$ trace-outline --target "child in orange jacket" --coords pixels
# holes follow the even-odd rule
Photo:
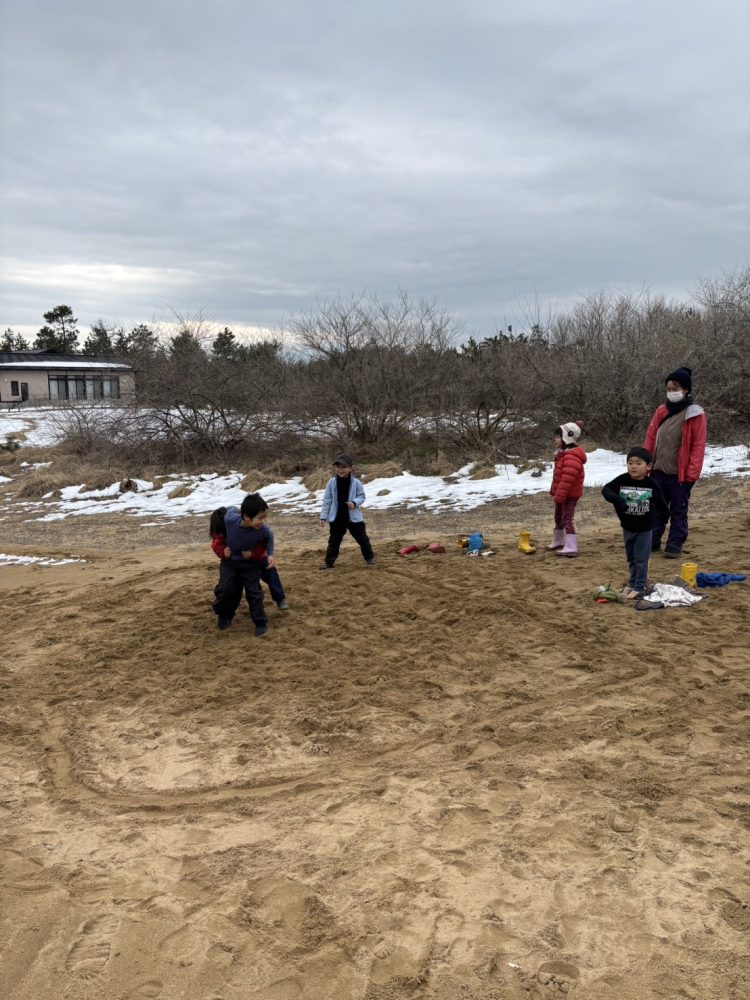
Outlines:
[[[574,557],[578,555],[577,537],[573,520],[576,506],[583,492],[584,467],[588,457],[578,444],[583,426],[582,421],[561,424],[554,432],[554,441],[556,450],[552,485],[550,491],[555,505],[553,538],[547,549],[556,551],[559,556]]]

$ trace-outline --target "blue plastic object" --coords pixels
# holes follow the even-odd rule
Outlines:
[[[712,573],[707,573],[699,572],[696,576],[696,582],[698,587],[721,587],[733,582],[741,582],[746,580],[746,576],[741,574],[725,573],[720,572]]]
[[[468,552],[478,552],[482,549],[483,541],[483,535],[478,532],[468,535]]]

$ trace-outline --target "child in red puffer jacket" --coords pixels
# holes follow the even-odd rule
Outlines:
[[[553,538],[547,549],[556,551],[559,556],[574,557],[578,555],[577,537],[573,520],[576,506],[583,492],[584,467],[588,457],[578,443],[582,433],[583,423],[579,421],[561,424],[554,432],[554,441],[556,450],[552,485],[550,491],[555,503]]]

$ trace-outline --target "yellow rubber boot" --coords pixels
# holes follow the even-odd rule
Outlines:
[[[520,533],[517,549],[525,554],[532,554],[536,552],[536,548],[531,543],[530,532],[526,530],[522,530]]]

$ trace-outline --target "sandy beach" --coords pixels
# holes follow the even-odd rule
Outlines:
[[[589,1000],[740,1000],[750,992],[750,806],[748,766],[750,582],[721,588],[693,608],[648,612],[592,602],[591,591],[599,583],[624,584],[627,570],[615,519],[593,493],[581,504],[579,560],[520,554],[515,546],[519,528],[528,526],[540,547],[547,541],[548,497],[493,504],[466,515],[368,515],[378,565],[368,569],[349,539],[333,574],[317,572],[324,539],[308,517],[276,518],[279,565],[292,610],[269,609],[270,633],[257,641],[244,613],[226,633],[217,632],[209,604],[218,569],[199,518],[158,533],[96,517],[42,525],[7,521],[4,552],[78,554],[87,561],[63,566],[5,566],[0,571],[3,635],[0,724],[0,961],[7,1000],[328,1000],[511,1000],[562,995]],[[750,570],[749,483],[711,480],[696,490],[689,556],[705,570]],[[453,544],[462,525],[485,531],[496,556],[469,560]],[[445,555],[397,556],[400,543],[444,541]],[[680,565],[654,557],[651,579],[671,580]]]

